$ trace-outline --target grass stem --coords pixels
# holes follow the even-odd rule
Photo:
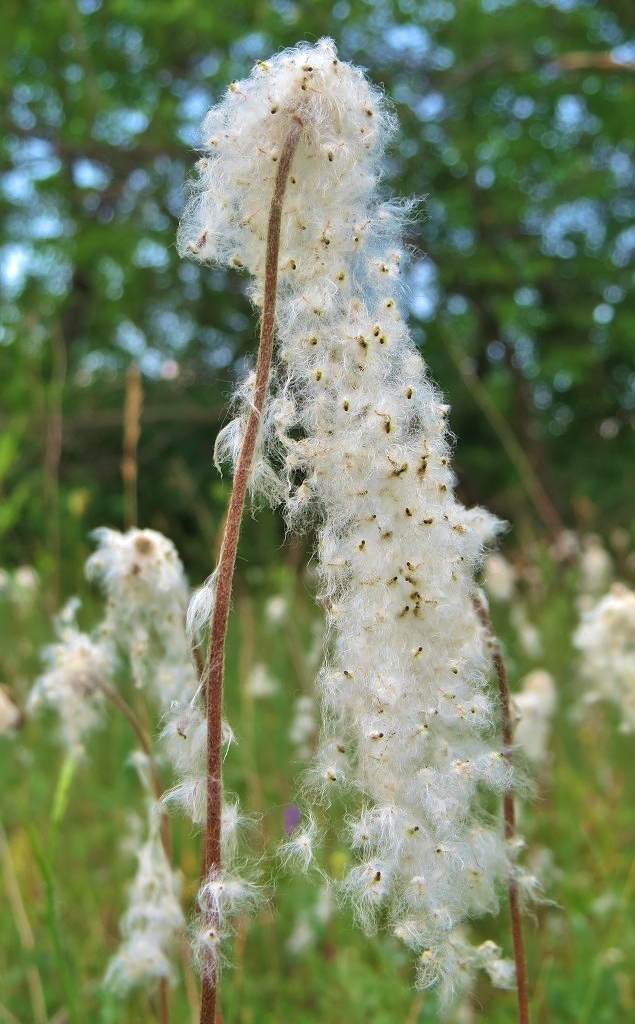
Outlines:
[[[0,862],[2,866],[8,906],[13,918],[22,948],[30,957],[35,949],[35,940],[22,897],[9,842],[1,822],[0,823]],[[26,976],[34,1024],[47,1024],[48,1019],[42,982],[37,966],[31,966],[26,968]]]

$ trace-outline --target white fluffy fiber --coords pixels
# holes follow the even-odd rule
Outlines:
[[[608,593],[590,609],[583,613],[582,621],[574,637],[574,642],[581,655],[580,672],[588,687],[585,697],[588,704],[602,699],[611,702],[619,709],[622,715],[622,731],[630,733],[635,732],[635,592],[622,584],[614,584]]]
[[[457,930],[466,917],[497,908],[496,889],[510,868],[499,822],[490,822],[479,809],[479,788],[502,791],[510,784],[510,770],[495,741],[497,707],[487,683],[489,664],[471,597],[484,543],[499,524],[483,510],[468,511],[455,499],[447,430],[447,411],[401,316],[401,211],[378,196],[384,148],[393,124],[383,97],[359,70],[339,61],[331,40],[313,46],[302,45],[257,66],[247,80],[235,83],[203,123],[205,153],[179,237],[182,251],[201,260],[248,268],[253,302],[262,305],[266,226],[277,164],[286,134],[297,118],[304,125],[284,200],[277,315],[277,366],[262,429],[259,456],[284,484],[286,514],[292,524],[302,519],[319,527],[318,562],[322,597],[332,637],[332,653],[320,676],[325,723],[314,776],[324,792],[341,787],[356,793],[364,808],[349,826],[358,859],[343,885],[364,926],[386,920],[418,955],[421,986],[440,982],[447,992],[481,959]],[[235,457],[240,427],[235,424],[220,444],[222,457]],[[251,395],[249,379],[242,390],[244,420]]]

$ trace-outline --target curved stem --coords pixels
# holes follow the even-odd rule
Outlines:
[[[527,494],[554,541],[564,532],[565,527],[559,514],[519,440],[507,421],[495,404],[476,373],[471,369],[469,363],[449,326],[441,321],[441,331],[448,344],[448,351],[467,388],[499,439]]]
[[[505,665],[498,640],[494,633],[490,617],[486,606],[479,596],[475,594],[474,605],[479,620],[486,635],[498,681],[501,701],[501,722],[503,745],[503,755],[510,762],[513,743],[513,720],[510,694]],[[508,892],[514,957],[517,983],[518,1017],[519,1024],[530,1024],[528,984],[518,883],[512,870],[508,878]],[[509,787],[504,794],[503,805],[505,836],[508,846],[512,844],[516,834],[515,808],[513,788]]]
[[[101,687],[102,691],[107,698],[127,720],[138,740],[143,753],[147,756],[152,785],[157,801],[161,800],[163,790],[154,755],[151,745],[140,721],[134,711],[118,692],[107,684],[102,682]],[[159,1011],[161,1024],[169,1024],[169,997],[168,984],[166,978],[159,978]],[[171,863],[172,848],[169,822],[167,815],[163,814],[161,820],[161,840],[166,860]]]
[[[207,817],[204,848],[202,880],[206,881],[212,871],[219,872],[221,864],[221,724],[225,643],[238,541],[255,448],[267,394],[274,341],[275,316],[282,207],[290,168],[303,126],[301,119],[296,115],[281,152],[269,214],[267,237],[263,307],[253,400],[248,417],[240,454],[236,467],[218,563],[215,601],[212,616],[204,690],[204,697],[207,709]],[[204,964],[200,1024],[214,1024],[216,1013],[216,971],[214,963]]]
[[[102,682],[100,688],[106,697],[128,722],[136,736],[143,753],[147,756],[152,785],[156,799],[160,801],[164,791],[160,778],[151,744],[139,719],[132,708],[117,691],[106,683]],[[168,816],[163,814],[161,824],[161,835],[163,848],[167,859],[171,861],[171,842]]]

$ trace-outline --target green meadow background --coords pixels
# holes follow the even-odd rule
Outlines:
[[[635,1020],[635,777],[632,738],[620,732],[618,711],[598,705],[581,714],[579,673],[571,638],[580,618],[581,574],[576,556],[562,553],[565,529],[583,544],[598,534],[611,556],[612,577],[634,585],[633,432],[635,421],[635,12],[630,0],[336,0],[273,0],[4,0],[0,52],[0,682],[21,709],[41,666],[40,650],[53,639],[52,616],[73,593],[82,597],[81,623],[90,628],[101,604],[82,576],[94,527],[152,526],[175,541],[193,586],[208,575],[215,557],[229,486],[212,467],[211,453],[234,383],[252,360],[257,329],[240,276],[179,261],[173,243],[203,114],[231,81],[283,46],[331,35],[344,58],[363,65],[391,96],[401,127],[389,153],[386,191],[422,200],[407,232],[406,300],[416,341],[451,405],[459,492],[466,504],[484,504],[511,524],[502,546],[520,576],[514,604],[492,603],[513,687],[534,667],[552,672],[559,696],[548,761],[520,802],[526,861],[542,875],[550,902],[534,908],[526,920],[533,1017],[537,1024],[610,1024]],[[239,740],[225,761],[226,784],[259,823],[245,838],[245,856],[256,858],[269,901],[254,921],[240,921],[221,989],[224,1024],[416,1024],[439,1019],[434,995],[414,993],[412,957],[388,935],[363,936],[345,911],[325,908],[319,879],[285,873],[272,852],[284,832],[285,809],[297,803],[303,765],[289,733],[298,696],[311,694],[322,642],[310,568],[312,537],[289,538],[277,513],[260,509],[247,519],[241,542],[227,663],[227,713]],[[129,847],[130,813],[143,814],[143,795],[128,759],[135,746],[128,725],[113,712],[73,772],[56,742],[53,718],[23,719],[0,740],[0,1024],[108,1024],[159,1020],[155,997],[139,994],[122,1003],[102,988],[104,970],[118,943],[118,922],[135,865]],[[445,1020],[514,1024],[514,996],[494,991],[485,978],[469,1003]],[[179,819],[173,821],[175,860],[183,873],[186,906],[195,898],[200,839]],[[173,1024],[197,1021],[195,978],[185,956],[170,1004]],[[342,834],[343,807],[332,807],[322,863],[337,878],[350,858]],[[510,948],[504,899],[499,917],[471,924],[474,934]],[[123,677],[121,687],[151,729],[157,714]],[[276,684],[268,697],[254,696],[250,679],[263,664]],[[518,626],[518,603],[539,639],[529,654]],[[286,612],[278,624],[267,613],[272,597],[285,599]]]

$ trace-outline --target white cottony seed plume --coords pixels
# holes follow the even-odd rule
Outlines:
[[[589,687],[586,696],[587,702],[606,700],[615,704],[622,713],[622,732],[635,732],[635,592],[621,584],[614,584],[608,594],[584,614],[573,641],[582,656],[580,670],[583,678]]]
[[[185,628],[185,620],[189,591],[182,564],[173,543],[155,530],[132,528],[124,534],[106,528],[101,528],[93,532],[99,546],[86,563],[87,576],[101,585],[109,601],[101,630],[112,636],[120,649],[125,650],[137,686],[148,686],[161,707],[168,708],[171,701],[191,698],[196,691],[198,680],[191,660]]]
[[[522,689],[513,696],[513,704],[517,717],[514,739],[530,762],[536,765],[544,764],[548,760],[551,723],[556,707],[556,690],[554,680],[548,672],[539,669],[531,672],[522,680]]]
[[[57,642],[46,648],[43,653],[46,670],[36,681],[29,696],[28,709],[35,712],[44,706],[53,707],[59,716],[59,728],[62,740],[71,756],[78,757],[84,754],[84,742],[89,733],[101,724],[104,706],[103,684],[110,682],[116,668],[116,656],[114,646],[103,634],[90,635],[79,630],[75,619],[80,605],[79,599],[71,599],[56,619]]]
[[[418,955],[420,985],[439,984],[447,995],[477,965],[497,960],[469,947],[458,927],[467,917],[497,908],[496,889],[510,867],[500,828],[479,810],[478,789],[502,791],[510,785],[510,768],[493,740],[498,707],[487,686],[488,662],[473,604],[474,578],[485,539],[496,533],[497,521],[482,510],[468,511],[455,500],[446,422],[448,413],[401,316],[401,217],[399,207],[378,197],[384,147],[393,124],[383,97],[357,69],[339,61],[331,40],[301,46],[257,65],[249,79],[235,83],[203,123],[205,154],[180,233],[181,251],[199,259],[249,270],[253,302],[262,305],[267,221],[277,166],[287,133],[300,121],[303,130],[291,169],[282,216],[277,315],[278,354],[274,382],[261,429],[251,487],[275,498],[283,484],[288,520],[318,523],[321,591],[332,639],[332,653],[319,678],[326,720],[314,774],[323,792],[342,789],[358,792],[364,807],[349,829],[358,858],[343,887],[364,926],[387,922]],[[241,414],[218,443],[217,454],[234,460],[254,385],[251,376],[241,385]],[[497,966],[491,976],[510,982],[508,969]]]
[[[104,981],[105,986],[122,996],[137,986],[143,986],[146,990],[160,980],[174,981],[173,954],[185,926],[185,921],[180,902],[181,878],[170,866],[160,838],[160,809],[150,803],[149,812],[149,837],[137,851],[138,867],[135,878],[130,888],[128,906],[120,922],[123,943],[109,964]]]

